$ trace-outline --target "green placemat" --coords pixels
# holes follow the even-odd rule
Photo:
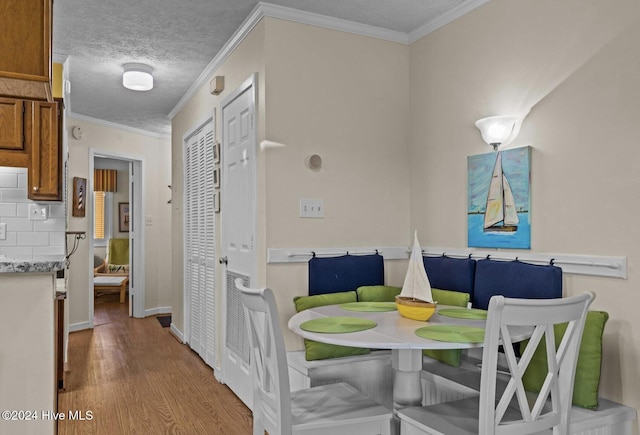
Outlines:
[[[433,325],[416,329],[415,334],[423,338],[440,341],[464,343],[480,343],[484,341],[484,336],[485,330],[482,328],[458,325]]]
[[[393,311],[397,310],[395,302],[351,302],[339,305],[342,309],[350,311],[373,312]]]
[[[327,317],[314,319],[301,323],[300,328],[309,332],[332,333],[344,333],[360,331],[373,328],[378,324],[374,321],[356,317],[349,317],[338,316],[334,317]]]
[[[440,315],[453,318],[468,319],[487,319],[487,311],[485,310],[474,308],[466,309],[468,308],[445,308],[447,309],[442,309],[437,312]]]

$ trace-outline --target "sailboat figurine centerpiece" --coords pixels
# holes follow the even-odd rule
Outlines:
[[[404,317],[415,320],[426,321],[433,315],[436,309],[436,304],[433,300],[431,289],[431,285],[427,276],[422,257],[422,251],[419,244],[416,231],[414,238],[414,242],[407,272],[402,289],[400,294],[395,297],[396,306],[400,314]]]

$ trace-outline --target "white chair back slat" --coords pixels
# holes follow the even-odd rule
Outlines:
[[[586,294],[571,298],[544,300],[533,300],[513,299],[496,296],[491,299],[488,313],[482,364],[479,427],[479,434],[493,435],[508,428],[507,432],[513,434],[525,434],[554,427],[554,434],[566,434],[568,430],[568,417],[572,395],[565,392],[572,391],[578,352],[588,308],[592,300],[592,295]],[[522,378],[539,342],[545,342],[548,371],[540,392],[532,399],[532,393],[525,390]],[[497,355],[500,342],[503,346],[510,373],[510,378],[496,406],[495,388],[497,372]],[[529,344],[520,359],[515,356],[509,326],[529,326],[534,327]],[[554,324],[569,323],[560,344],[555,343]],[[513,420],[513,412],[509,413],[515,407],[520,411],[520,420]],[[509,421],[502,421],[508,413]]]
[[[318,434],[322,433],[358,435],[380,434],[389,435],[392,415],[390,411],[360,393],[349,385],[340,383],[296,391],[295,404],[292,400],[290,389],[287,359],[274,293],[269,288],[255,289],[249,288],[243,285],[242,279],[238,278],[234,283],[240,292],[244,310],[249,339],[253,388],[253,435],[264,435],[265,431],[272,435],[311,434]]]
[[[588,309],[593,299],[593,294],[556,299],[521,299],[493,296],[489,302],[482,354],[482,367],[480,375],[480,396],[419,407],[411,407],[398,410],[402,427],[415,434],[454,433],[489,435],[522,435],[548,432],[552,428],[554,435],[568,435],[576,366]],[[539,394],[525,390],[523,379],[529,365],[537,359],[540,345],[546,350],[547,371]],[[529,342],[521,356],[516,356],[515,347],[529,330]],[[498,370],[498,355],[502,346],[509,371]],[[555,325],[566,325],[566,331],[558,344],[555,339]]]
[[[244,286],[241,279],[236,279],[236,286],[241,292],[242,301],[244,306],[245,318],[248,326],[252,359],[251,366],[253,380],[254,398],[258,399],[254,405],[254,435],[264,435],[265,430],[269,433],[291,435],[291,408],[289,390],[288,367],[286,363],[286,357],[282,362],[277,355],[286,355],[282,336],[275,333],[274,325],[278,325],[277,310],[273,295],[269,289],[253,290]]]

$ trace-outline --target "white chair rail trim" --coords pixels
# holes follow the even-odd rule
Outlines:
[[[557,253],[536,253],[528,251],[517,252],[511,251],[487,250],[479,250],[472,248],[433,247],[428,246],[423,248],[423,256],[437,256],[444,255],[454,258],[468,258],[479,259],[488,258],[500,261],[509,261],[518,260],[526,263],[537,264],[548,264],[552,263],[562,269],[563,273],[620,278],[627,279],[627,256],[607,256]],[[365,247],[296,248],[268,248],[267,253],[267,264],[290,263],[306,263],[314,254],[321,256],[360,255],[373,254],[377,252],[386,260],[401,260],[409,258],[410,247],[402,246],[369,246]]]

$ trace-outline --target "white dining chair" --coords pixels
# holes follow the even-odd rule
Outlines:
[[[277,308],[273,293],[269,288],[255,289],[245,287],[241,279],[237,279],[235,283],[241,294],[249,336],[252,375],[253,379],[253,435],[264,435],[266,430],[270,435],[308,434],[313,435],[340,435],[375,434],[386,435],[390,433],[392,415],[391,411],[365,396],[347,383],[336,383],[290,392],[288,369],[286,354]]]
[[[452,435],[475,434],[485,435],[502,434],[516,435],[544,433],[557,435],[568,434],[576,364],[588,308],[594,297],[590,293],[569,298],[547,299],[519,299],[496,296],[492,297],[489,304],[484,343],[479,396],[430,406],[404,408],[398,411],[402,434],[441,434]],[[539,344],[543,339],[546,344],[547,375],[539,393],[526,392],[521,378]],[[511,331],[513,326],[533,327],[526,350],[519,359],[515,356]],[[501,344],[504,350],[510,373],[499,381],[497,373],[498,349]],[[569,322],[560,344],[556,346],[554,335],[554,325]]]

